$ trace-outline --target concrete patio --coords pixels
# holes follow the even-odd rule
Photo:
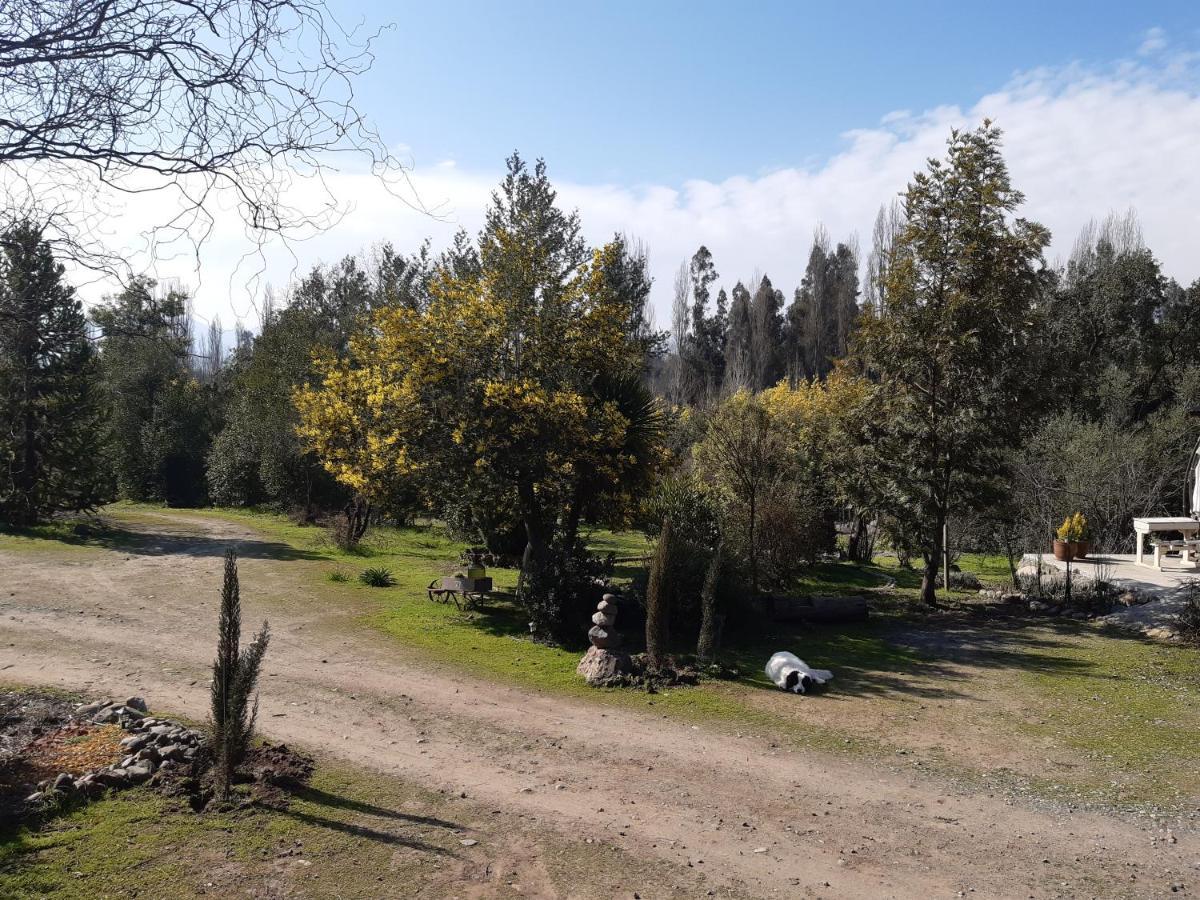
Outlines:
[[[1092,579],[1098,577],[1124,589],[1133,589],[1145,594],[1161,596],[1171,593],[1187,579],[1200,577],[1200,569],[1193,563],[1184,565],[1178,557],[1164,557],[1162,569],[1147,565],[1137,565],[1132,554],[1107,554],[1074,561],[1070,564],[1072,575]],[[1032,572],[1038,558],[1043,563],[1043,572],[1056,571],[1066,574],[1067,563],[1058,560],[1051,554],[1025,554],[1020,568]]]

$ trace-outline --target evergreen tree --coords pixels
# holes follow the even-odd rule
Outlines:
[[[985,506],[1000,487],[1006,452],[1019,441],[1033,405],[1029,401],[1034,387],[1025,372],[1034,328],[1034,313],[1045,286],[1042,253],[1050,238],[1043,226],[1014,216],[1024,197],[1012,186],[1000,150],[1000,131],[986,121],[977,131],[951,133],[947,161],[931,160],[926,171],[916,173],[904,196],[907,225],[888,273],[881,312],[864,323],[855,341],[864,370],[876,385],[881,404],[880,414],[867,424],[866,440],[885,486],[877,508],[894,518],[922,548],[925,564],[922,599],[933,604],[946,518]]]
[[[751,330],[752,390],[760,391],[776,383],[784,372],[783,356],[784,352],[782,308],[783,304],[782,292],[775,290],[769,278],[764,276],[755,292],[751,305]]]
[[[63,282],[64,267],[55,261],[37,226],[22,221],[0,235],[0,520],[14,524],[31,524],[58,510],[77,511],[91,509],[106,499],[108,487],[99,453],[103,432],[103,404],[96,357],[88,337],[86,319],[72,287]]]
[[[726,347],[726,370],[724,382],[725,392],[730,393],[751,387],[754,373],[752,341],[753,335],[751,316],[751,296],[740,280],[734,287],[732,294],[733,299],[729,309],[729,317]]]
[[[101,360],[104,377],[112,402],[108,439],[109,460],[121,497],[137,500],[159,500],[175,506],[195,506],[205,501],[204,459],[220,419],[219,394],[197,381],[191,366],[192,336],[186,295],[176,290],[160,292],[151,278],[135,277],[125,289],[92,313],[103,337]]]

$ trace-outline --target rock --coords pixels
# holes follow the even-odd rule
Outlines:
[[[596,606],[598,611],[609,615],[615,617],[618,611],[617,603],[603,600]]]
[[[131,782],[136,784],[146,780],[153,774],[155,766],[149,760],[136,762],[131,765],[122,767],[126,778]]]
[[[184,748],[177,744],[170,744],[160,748],[157,752],[163,759],[181,762],[187,758]]]
[[[69,792],[73,790],[75,786],[75,781],[73,776],[65,772],[60,774],[53,780],[52,790],[59,792]]]
[[[129,783],[124,769],[120,768],[115,768],[98,771],[95,775],[95,780],[102,785],[106,787],[118,788],[125,787]]]
[[[1043,602],[1034,600],[1029,603],[1029,609],[1031,613],[1040,614],[1046,614],[1050,612],[1051,608],[1049,605]]]
[[[601,649],[611,649],[620,645],[620,637],[614,630],[607,630],[598,625],[591,628],[588,632],[588,637],[593,647]]]
[[[100,710],[97,714],[92,717],[92,721],[97,724],[108,724],[115,723],[119,718],[118,707],[113,705],[109,705]]]
[[[110,703],[102,700],[96,701],[82,705],[76,708],[73,715],[78,718],[87,718],[94,715]]]
[[[134,696],[126,699],[123,705],[126,707],[144,714],[148,712],[148,708],[145,700],[140,697]]]
[[[589,648],[577,667],[577,674],[583,677],[590,686],[601,686],[608,683],[615,677],[632,671],[632,663],[628,654],[613,651],[596,646]]]
[[[174,730],[172,726],[163,724],[159,724],[149,728],[148,733],[155,736],[164,736],[169,734]]]
[[[1019,592],[1003,592],[1000,598],[1002,603],[1012,605],[1021,604],[1025,597]]]
[[[602,602],[607,603],[613,604],[617,604],[618,600],[617,596],[611,593],[607,593],[602,596]]]
[[[615,623],[615,617],[602,612],[598,611],[592,617],[592,622],[599,627],[606,629],[611,629]]]
[[[135,734],[122,739],[120,746],[130,752],[135,753],[143,748],[150,743],[151,739],[149,735],[141,734]]]
[[[135,760],[141,761],[146,760],[153,762],[159,762],[162,756],[159,750],[154,747],[146,747],[139,750],[135,755]]]
[[[45,795],[40,790],[31,794],[25,798],[25,803],[32,805],[40,803]]]

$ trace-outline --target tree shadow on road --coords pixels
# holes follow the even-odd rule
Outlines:
[[[301,560],[330,560],[332,555],[318,551],[301,549],[282,542],[252,538],[215,536],[183,530],[180,525],[149,526],[144,529],[135,524],[127,523],[118,524],[99,517],[84,522],[68,523],[54,523],[26,528],[6,528],[3,533],[34,540],[53,541],[66,545],[91,547],[142,556],[160,556],[183,555],[197,557],[219,557],[232,547],[242,558],[286,561]]]
[[[415,815],[342,796],[308,786],[293,788],[288,792],[293,801],[301,801],[306,805],[321,808],[321,812],[298,809],[294,803],[289,804],[283,813],[300,821],[322,828],[392,846],[401,846],[433,854],[453,856],[451,852],[426,840],[434,830],[457,832],[463,827],[454,823],[434,817]],[[417,834],[401,831],[406,825],[416,830]],[[350,814],[348,818],[340,818],[338,814]]]

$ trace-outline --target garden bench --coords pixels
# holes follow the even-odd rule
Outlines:
[[[1195,519],[1183,517],[1149,517],[1133,519],[1134,533],[1135,563],[1143,566],[1143,540],[1146,536],[1161,532],[1180,532],[1184,542],[1195,541],[1200,530],[1200,522]],[[1154,566],[1159,567],[1161,563],[1161,552],[1156,544],[1154,555]]]
[[[1164,554],[1174,551],[1179,551],[1181,555],[1181,562],[1187,564],[1196,562],[1190,558],[1193,553],[1200,554],[1200,539],[1183,539],[1181,540],[1170,540],[1156,542],[1154,548],[1154,565],[1160,569]]]

